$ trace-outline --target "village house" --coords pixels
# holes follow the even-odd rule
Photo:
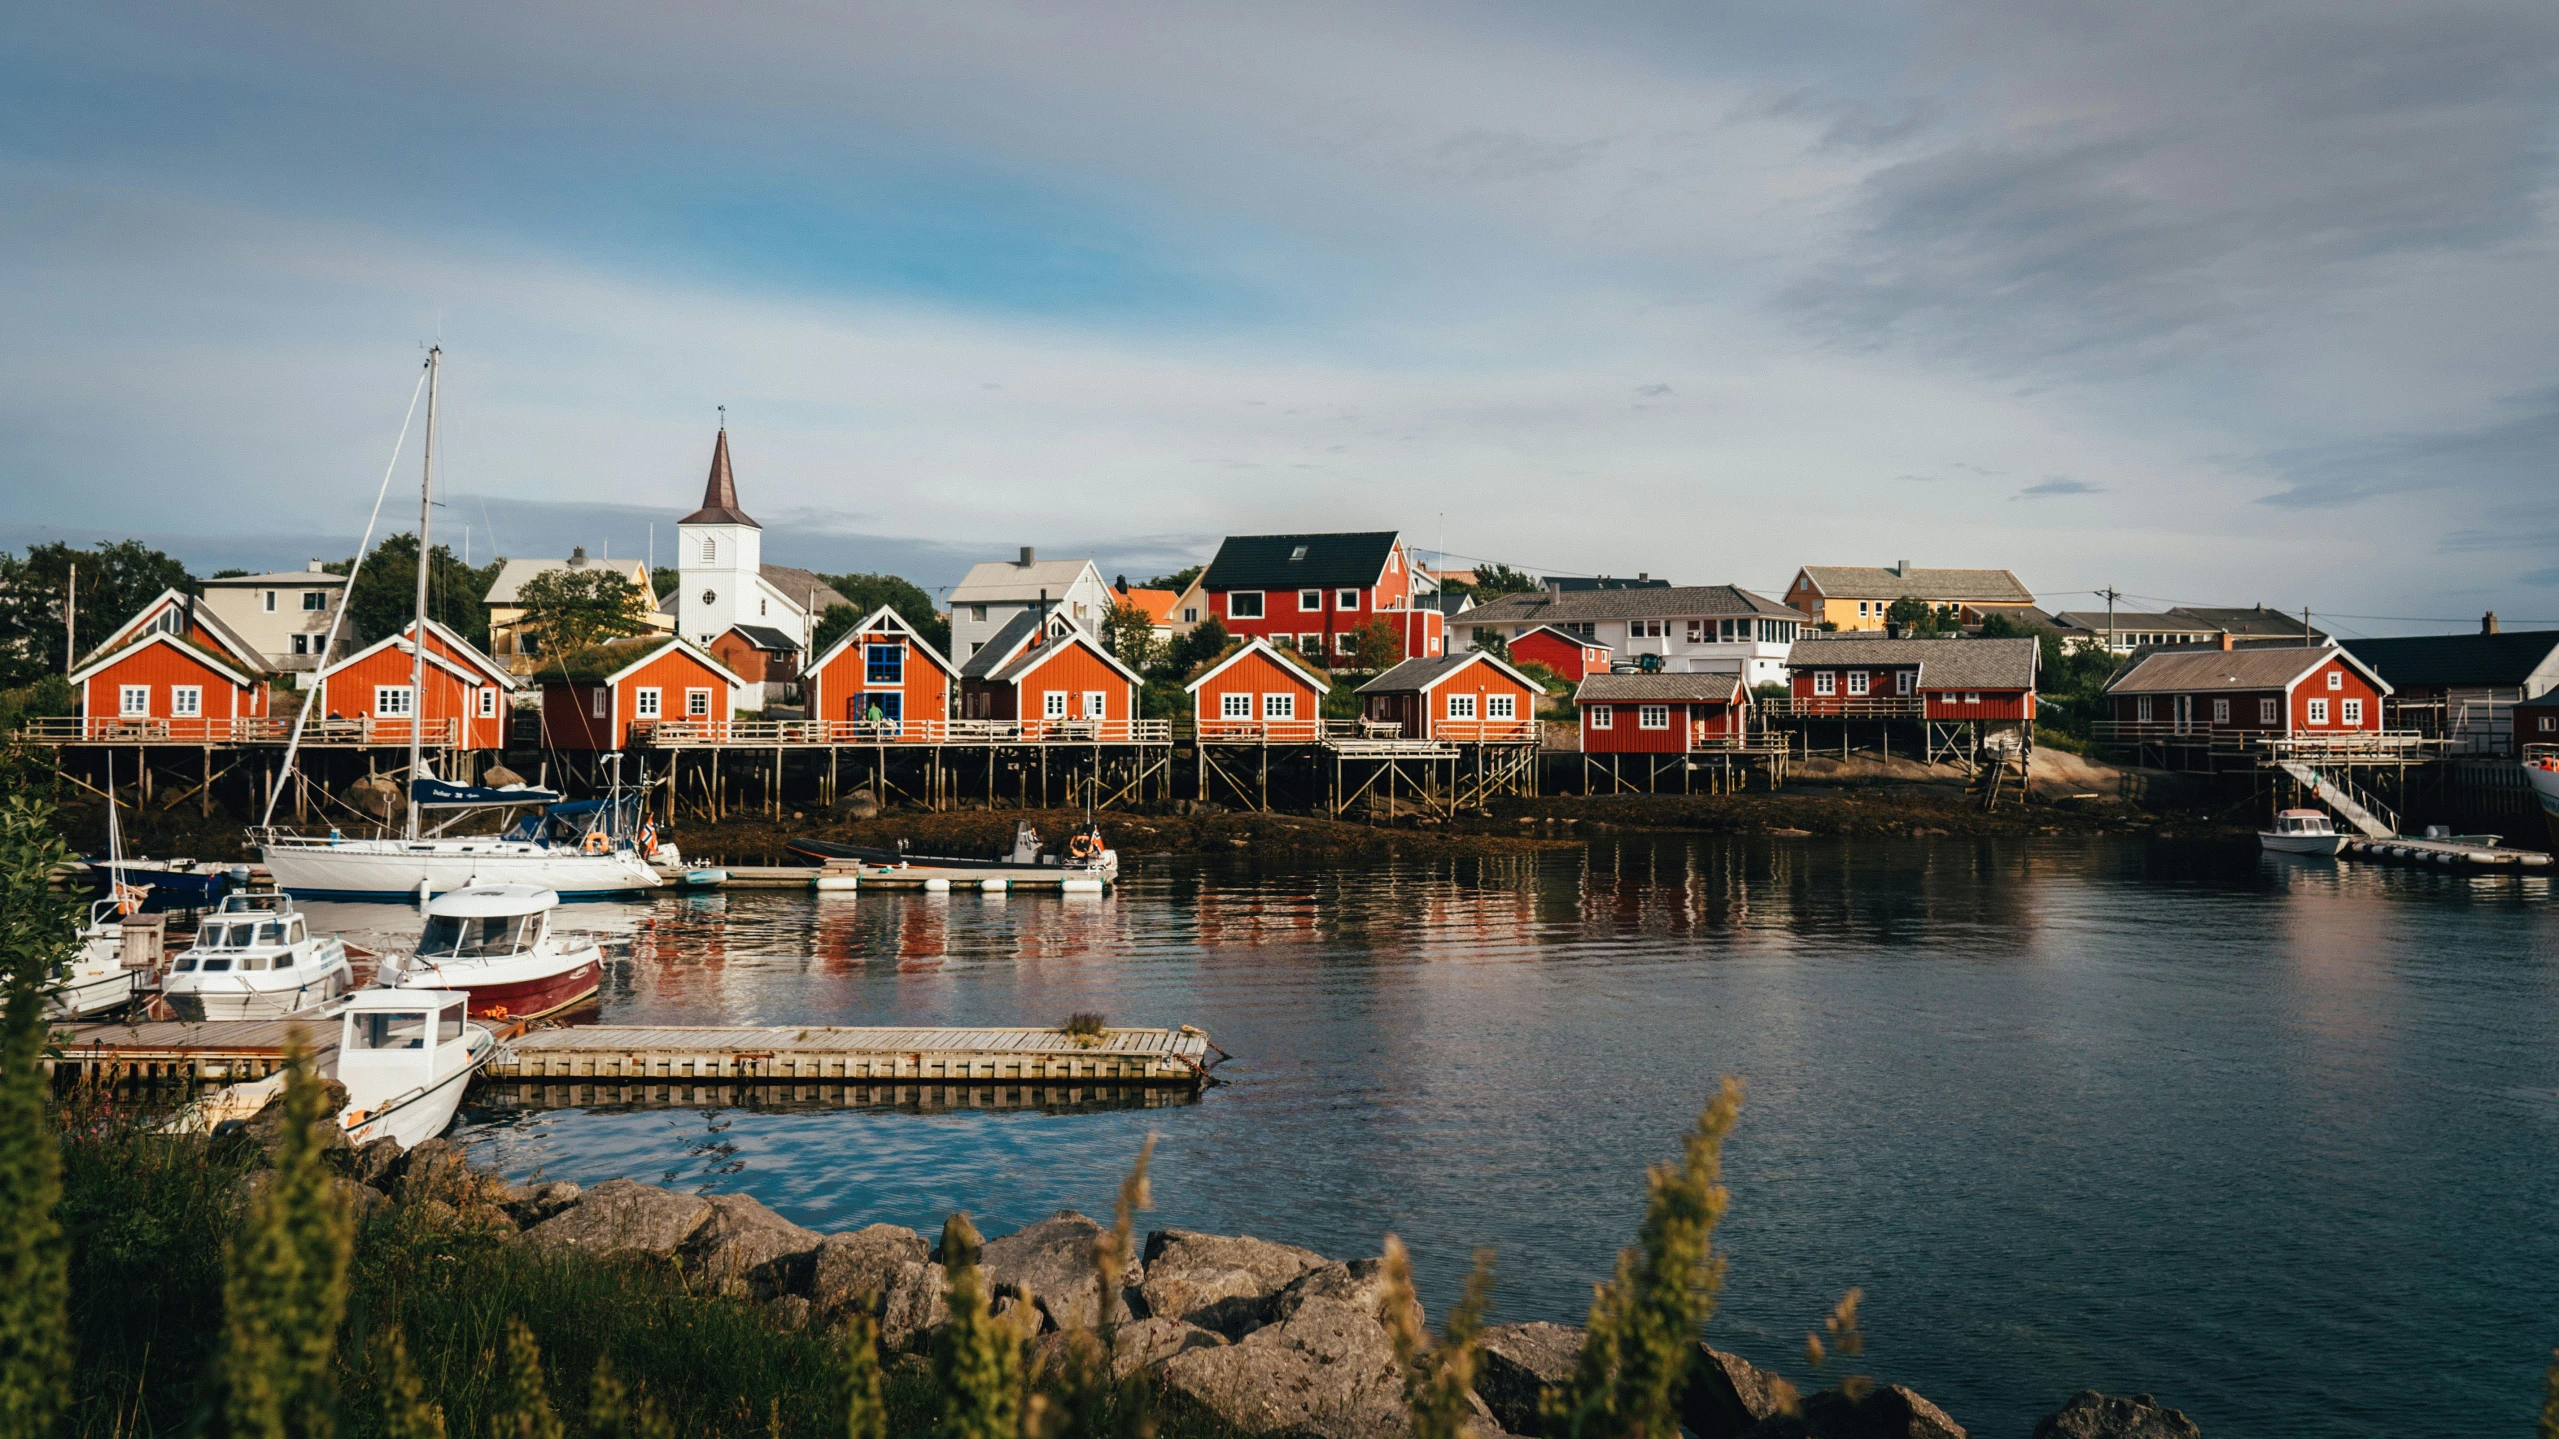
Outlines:
[[[2178,607],[2162,612],[2064,611],[2050,617],[2066,650],[2106,649],[2128,656],[2145,649],[2191,645],[2218,645],[2224,634],[2236,639],[2301,639],[2305,628],[2298,617],[2267,609],[2262,604],[2252,607]],[[2313,644],[2326,643],[2330,637],[2314,628],[2308,631]]]
[[[199,606],[256,649],[265,671],[289,674],[316,669],[324,650],[329,631],[341,612],[349,577],[328,572],[316,558],[302,571],[219,577],[203,581]]]
[[[1746,740],[1750,693],[1737,675],[1726,673],[1598,673],[1582,678],[1574,696],[1580,715],[1582,750],[1587,753],[1679,753],[1732,748]]]
[[[1406,546],[1395,532],[1228,536],[1196,585],[1203,599],[1201,622],[1215,617],[1230,634],[1284,644],[1321,663],[1337,667],[1356,653],[1354,632],[1380,619],[1387,623],[1403,658],[1434,658],[1445,651],[1445,617],[1435,609],[1416,607],[1416,596],[1437,593],[1437,585],[1416,569]]]
[[[1363,717],[1373,723],[1400,725],[1400,738],[1457,742],[1512,743],[1536,737],[1535,704],[1545,693],[1532,679],[1481,649],[1463,653],[1407,659],[1359,687]]]
[[[1022,610],[960,667],[963,719],[1017,724],[1024,739],[1065,738],[1125,741],[1132,736],[1142,678],[1111,654],[1100,640],[1061,615]]]
[[[1022,546],[1015,562],[988,561],[974,564],[947,599],[953,660],[965,664],[1023,614],[1055,615],[1091,633],[1097,633],[1115,596],[1091,559],[1041,561],[1033,546]]]
[[[1233,646],[1184,687],[1193,697],[1195,732],[1203,740],[1287,742],[1310,742],[1321,734],[1320,702],[1331,687],[1328,681],[1294,651],[1277,648],[1259,636]]]
[[[508,744],[514,694],[523,684],[506,668],[442,624],[428,621],[422,698],[413,687],[415,621],[397,633],[358,650],[324,670],[312,685],[310,733],[325,736],[332,726],[358,726],[367,737],[379,741],[394,736],[405,744],[409,722],[419,719],[426,742],[471,750],[505,749]]]
[[[1890,567],[1842,566],[1808,566],[1801,569],[1787,592],[1786,603],[1812,620],[1838,631],[1881,631],[1893,603],[1905,598],[1918,599],[1936,608],[1955,607],[1962,624],[1976,624],[1992,613],[2032,611],[2035,596],[2006,569],[1916,569],[1906,559]]]
[[[2515,720],[2519,707],[2559,690],[2559,631],[2502,632],[2492,612],[2474,634],[2396,637],[2347,641],[2345,647],[2391,686],[2385,727],[2412,730],[2444,744],[2450,754],[2513,756],[2530,735],[2519,736]]]
[[[1812,635],[1795,645],[1789,657],[1791,711],[1796,715],[1850,718],[1908,718],[1939,722],[2031,722],[2036,716],[2040,645],[2032,638],[1972,639],[1898,639]]]
[[[734,713],[734,698],[744,681],[680,634],[656,634],[611,640],[545,661],[541,669],[543,746],[563,750],[617,751],[664,726],[682,725],[696,737],[723,738]]]
[[[2134,663],[2106,686],[2116,736],[2131,739],[2222,733],[2297,736],[2383,730],[2383,699],[2392,692],[2389,683],[2352,652],[2331,646],[2276,643],[2243,646],[2228,638],[2213,647],[2154,651]]]
[[[1148,618],[1151,636],[1159,643],[1168,642],[1176,635],[1172,614],[1180,594],[1168,589],[1126,586],[1124,578],[1113,586],[1112,601],[1114,605],[1123,605],[1135,608]]]
[[[892,608],[884,605],[843,634],[816,659],[803,682],[808,718],[826,724],[828,737],[861,740],[896,738],[938,741],[944,738],[959,675],[953,665]]]
[[[1607,646],[1550,624],[1529,629],[1506,641],[1509,656],[1515,664],[1531,662],[1542,664],[1567,680],[1577,680],[1586,675],[1607,672],[1611,665],[1611,652]]]
[[[1542,627],[1606,649],[1615,664],[1640,664],[1648,654],[1657,670],[1679,673],[1730,673],[1749,685],[1783,681],[1787,651],[1807,624],[1800,613],[1736,585],[1676,586],[1646,584],[1510,594],[1490,600],[1468,613],[1459,629],[1459,648],[1474,648],[1476,635],[1500,635],[1520,657],[1516,645]]]
[[[84,734],[93,739],[146,736],[206,742],[227,741],[242,731],[241,722],[268,718],[269,680],[261,651],[191,596],[170,588],[147,604],[71,671],[67,680],[81,694]]]
[[[541,655],[537,637],[522,630],[525,612],[519,601],[519,587],[538,576],[553,572],[609,571],[618,574],[647,601],[644,615],[652,631],[674,632],[677,618],[659,602],[647,564],[639,559],[612,560],[590,558],[582,545],[565,558],[504,559],[483,600],[489,611],[490,657],[505,665],[513,675],[532,675]]]
[[[724,426],[718,431],[702,506],[677,522],[679,585],[666,608],[673,616],[675,630],[702,651],[734,625],[757,625],[790,636],[795,649],[794,671],[804,667],[818,621],[829,608],[851,603],[813,571],[765,563],[761,560],[762,527],[740,508]]]
[[[718,635],[705,649],[713,658],[739,676],[743,683],[734,701],[741,711],[761,712],[771,705],[792,703],[798,699],[800,647],[795,637],[765,625],[737,624]]]

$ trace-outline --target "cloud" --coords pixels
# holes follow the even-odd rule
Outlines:
[[[2041,482],[2022,488],[2012,499],[2032,499],[2088,495],[2104,493],[2104,487],[2064,476],[2053,476]]]
[[[2293,509],[2347,507],[2381,496],[2447,488],[2461,490],[2477,506],[2508,499],[2530,503],[2547,515],[2559,519],[2559,386],[2499,398],[2487,420],[2469,427],[2406,433],[2280,450],[2262,457],[2261,467],[2281,477],[2285,487],[2259,502]],[[2476,541],[2455,540],[2454,547],[2478,548]]]
[[[1673,387],[1665,383],[1654,383],[1635,387],[1634,393],[1640,396],[1657,399],[1670,397],[1674,392]]]

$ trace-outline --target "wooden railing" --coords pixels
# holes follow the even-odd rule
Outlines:
[[[1923,697],[1915,694],[1910,696],[1879,695],[1785,696],[1754,699],[1752,703],[1767,718],[1920,718],[1923,714]]]
[[[2101,743],[2202,745],[2229,752],[2256,752],[2279,758],[2403,758],[2425,751],[2429,738],[2416,730],[2306,730],[2289,733],[2198,722],[2097,720],[2090,723],[2090,738]]]
[[[1532,718],[1506,720],[1436,720],[1430,725],[1432,738],[1447,743],[1514,743],[1534,740],[1538,734],[1536,721]]]
[[[1026,721],[919,718],[901,721],[799,720],[724,721],[692,719],[635,720],[632,736],[668,747],[698,745],[774,746],[809,745],[1053,743],[1163,744],[1172,741],[1170,720],[1035,719]]]
[[[38,743],[283,744],[291,738],[294,720],[276,717],[224,718],[45,717],[26,720],[15,733]],[[404,718],[313,720],[304,728],[303,743],[372,746],[405,746],[410,740],[412,722]],[[423,744],[448,747],[459,744],[463,719],[426,720],[420,738]]]

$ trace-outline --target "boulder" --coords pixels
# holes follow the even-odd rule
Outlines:
[[[787,1332],[794,1332],[805,1328],[813,1316],[813,1307],[808,1299],[798,1294],[783,1294],[772,1300],[766,1309],[768,1320],[777,1328]]]
[[[737,1296],[769,1297],[775,1293],[806,1288],[806,1276],[795,1271],[801,1267],[779,1262],[814,1255],[824,1236],[793,1223],[750,1196],[722,1194],[707,1197],[711,1212],[683,1243],[681,1256],[686,1275],[713,1292]]]
[[[1801,1403],[1797,1389],[1782,1376],[1761,1369],[1736,1356],[1699,1343],[1681,1400],[1682,1423],[1700,1439],[1737,1439],[1761,1423],[1786,1413]]]
[[[1160,1318],[1141,1319],[1118,1326],[1114,1331],[1111,1369],[1114,1379],[1123,1380],[1140,1371],[1152,1369],[1190,1350],[1223,1347],[1229,1341],[1215,1332],[1176,1319]]]
[[[355,1151],[349,1160],[348,1175],[359,1183],[384,1189],[403,1158],[404,1150],[396,1138],[385,1136],[367,1143]]]
[[[1574,1371],[1586,1334],[1581,1328],[1541,1322],[1488,1327],[1481,1335],[1475,1387],[1504,1432],[1533,1437],[1541,1434],[1540,1405],[1546,1392],[1567,1380]]]
[[[1100,1272],[1093,1249],[1104,1231],[1098,1223],[1071,1210],[1061,1210],[1055,1216],[984,1244],[982,1260],[998,1293],[1028,1295],[1057,1327],[1097,1328],[1102,1321],[1099,1293]],[[1142,1279],[1142,1266],[1132,1257],[1133,1272],[1124,1279],[1133,1285]],[[1128,1317],[1124,1300],[1113,1303],[1114,1321]]]
[[[879,1316],[893,1282],[906,1267],[927,1263],[929,1249],[924,1239],[913,1230],[887,1224],[874,1224],[858,1231],[825,1235],[810,1260],[806,1292],[817,1312],[832,1317],[854,1310]]]
[[[1345,1301],[1315,1296],[1304,1301],[1288,1321],[1260,1328],[1233,1345],[1188,1348],[1162,1364],[1163,1384],[1201,1405],[1236,1430],[1282,1439],[1395,1439],[1411,1431],[1403,1380],[1384,1328],[1372,1315]]]
[[[281,1086],[251,1118],[220,1130],[227,1145],[249,1144],[262,1153],[266,1164],[272,1165],[281,1150],[286,1127],[288,1097]],[[332,1078],[322,1077],[325,1113],[332,1116],[344,1111],[348,1096],[344,1085]],[[348,1151],[351,1159],[352,1146],[343,1129],[335,1123],[324,1121],[321,1126],[323,1151]]]
[[[528,1187],[508,1207],[519,1223],[528,1226],[537,1224],[558,1214],[576,1203],[583,1193],[579,1186],[570,1181],[549,1181]]]
[[[341,1176],[336,1179],[333,1186],[348,1199],[354,1217],[360,1222],[383,1212],[391,1207],[391,1199],[379,1189]]]
[[[1268,1306],[1266,1322],[1282,1321],[1292,1316],[1305,1299],[1315,1297],[1333,1298],[1352,1304],[1373,1315],[1377,1313],[1384,1296],[1383,1259],[1371,1258],[1342,1262],[1329,1262],[1304,1272],[1281,1289]]]
[[[389,1190],[402,1204],[434,1199],[459,1206],[477,1185],[461,1147],[439,1138],[432,1138],[410,1149],[393,1170]]]
[[[600,1256],[637,1254],[673,1258],[714,1211],[710,1202],[698,1196],[681,1194],[616,1178],[589,1189],[576,1205],[522,1232],[522,1242],[536,1251],[577,1252]]]
[[[914,1262],[900,1266],[884,1292],[879,1320],[880,1343],[884,1352],[922,1352],[934,1334],[948,1321],[948,1281],[944,1269],[936,1263]]]
[[[1140,1290],[1150,1316],[1181,1319],[1235,1338],[1262,1326],[1271,1299],[1300,1275],[1330,1262],[1312,1251],[1246,1236],[1232,1237],[1166,1229],[1149,1234],[1143,1257],[1145,1277]]]
[[[2200,1427],[2180,1411],[2160,1405],[2150,1394],[2138,1394],[2128,1399],[2085,1389],[2073,1395],[2061,1409],[2043,1419],[2034,1430],[2033,1439],[2200,1439]]]
[[[1775,1415],[1746,1431],[1748,1439],[1967,1439],[1966,1431],[1935,1405],[1904,1386],[1894,1385],[1874,1387],[1862,1400],[1852,1400],[1840,1389],[1826,1389],[1802,1400],[1799,1413]]]

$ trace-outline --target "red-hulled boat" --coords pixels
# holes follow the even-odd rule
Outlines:
[[[561,901],[556,890],[521,883],[476,883],[430,900],[421,940],[414,955],[385,957],[375,983],[398,988],[465,991],[473,1018],[530,1019],[552,1014],[595,995],[600,987],[601,951],[591,935],[554,936],[548,918]]]

